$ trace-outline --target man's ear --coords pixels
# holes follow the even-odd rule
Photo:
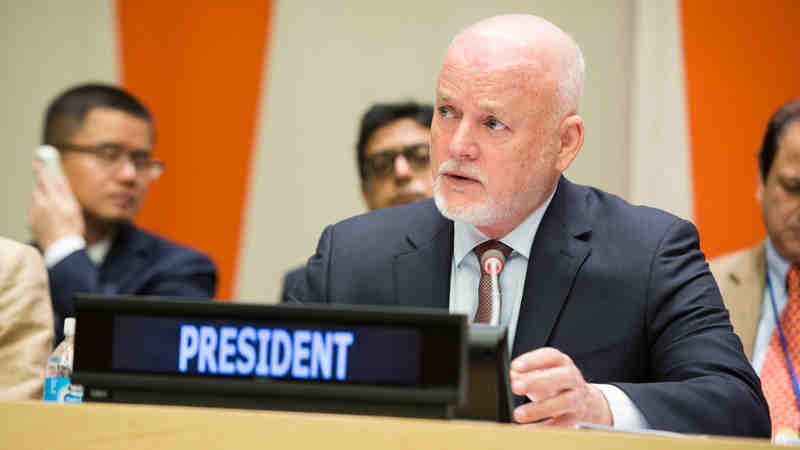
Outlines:
[[[364,203],[367,207],[368,211],[374,209],[371,203],[370,190],[370,186],[367,181],[361,180],[361,190],[362,196]]]
[[[556,156],[556,168],[562,173],[567,170],[571,163],[578,154],[582,146],[584,138],[584,126],[582,118],[577,115],[572,115],[567,118],[561,123],[559,132],[560,138],[560,145],[558,154]]]
[[[764,186],[765,179],[764,181],[761,174],[759,170],[758,182],[755,196],[756,200],[760,203],[762,203],[765,185]]]

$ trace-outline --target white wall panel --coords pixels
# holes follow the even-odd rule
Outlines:
[[[634,56],[634,82],[632,92],[632,107],[630,120],[631,134],[631,178],[630,201],[659,207],[687,219],[692,219],[692,191],[684,64],[678,2],[658,2],[647,0],[636,0],[636,32]]]
[[[30,236],[27,228],[27,213],[33,181],[30,163],[35,146],[39,145],[44,111],[50,100],[61,91],[72,85],[88,81],[115,82],[117,77],[115,23],[112,0],[31,1],[11,0],[0,2],[0,60],[4,61],[4,79],[0,86],[0,96],[3,100],[3,106],[0,110],[0,136],[3,140],[0,155],[0,179],[3,183],[4,193],[0,197],[0,235],[27,242]]]

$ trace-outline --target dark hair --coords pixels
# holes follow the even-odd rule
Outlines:
[[[53,100],[48,107],[45,116],[42,139],[43,143],[56,146],[64,143],[71,137],[80,130],[90,110],[94,108],[103,107],[123,111],[144,120],[150,124],[151,131],[154,135],[152,116],[146,107],[137,99],[127,92],[114,86],[93,83],[80,85],[64,91]]]
[[[768,123],[767,127],[758,156],[759,164],[762,179],[765,183],[777,152],[780,141],[789,124],[800,119],[800,97],[787,103],[776,111]]]
[[[359,172],[362,182],[366,180],[366,174],[364,166],[367,143],[377,129],[393,121],[404,118],[409,118],[414,120],[426,128],[430,128],[433,116],[433,107],[428,104],[421,104],[410,101],[402,103],[386,103],[376,104],[370,107],[364,114],[362,118],[357,146],[357,161]]]

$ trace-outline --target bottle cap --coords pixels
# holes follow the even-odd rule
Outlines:
[[[75,332],[75,327],[76,323],[75,318],[71,317],[67,317],[64,321],[64,332],[65,336],[74,336]]]

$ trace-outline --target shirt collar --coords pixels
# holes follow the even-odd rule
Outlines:
[[[513,249],[512,254],[519,254],[528,259],[534,238],[544,214],[556,191],[555,188],[545,202],[508,234],[499,240]],[[478,245],[490,239],[474,226],[464,222],[456,220],[454,224],[454,258],[457,265]]]
[[[766,256],[768,272],[772,278],[773,282],[777,282],[779,289],[784,290],[786,277],[791,265],[789,261],[780,256],[772,243],[769,237],[766,240]]]
[[[107,254],[110,249],[112,239],[109,236],[87,247],[87,252],[89,257],[96,265],[100,265],[104,260]]]

